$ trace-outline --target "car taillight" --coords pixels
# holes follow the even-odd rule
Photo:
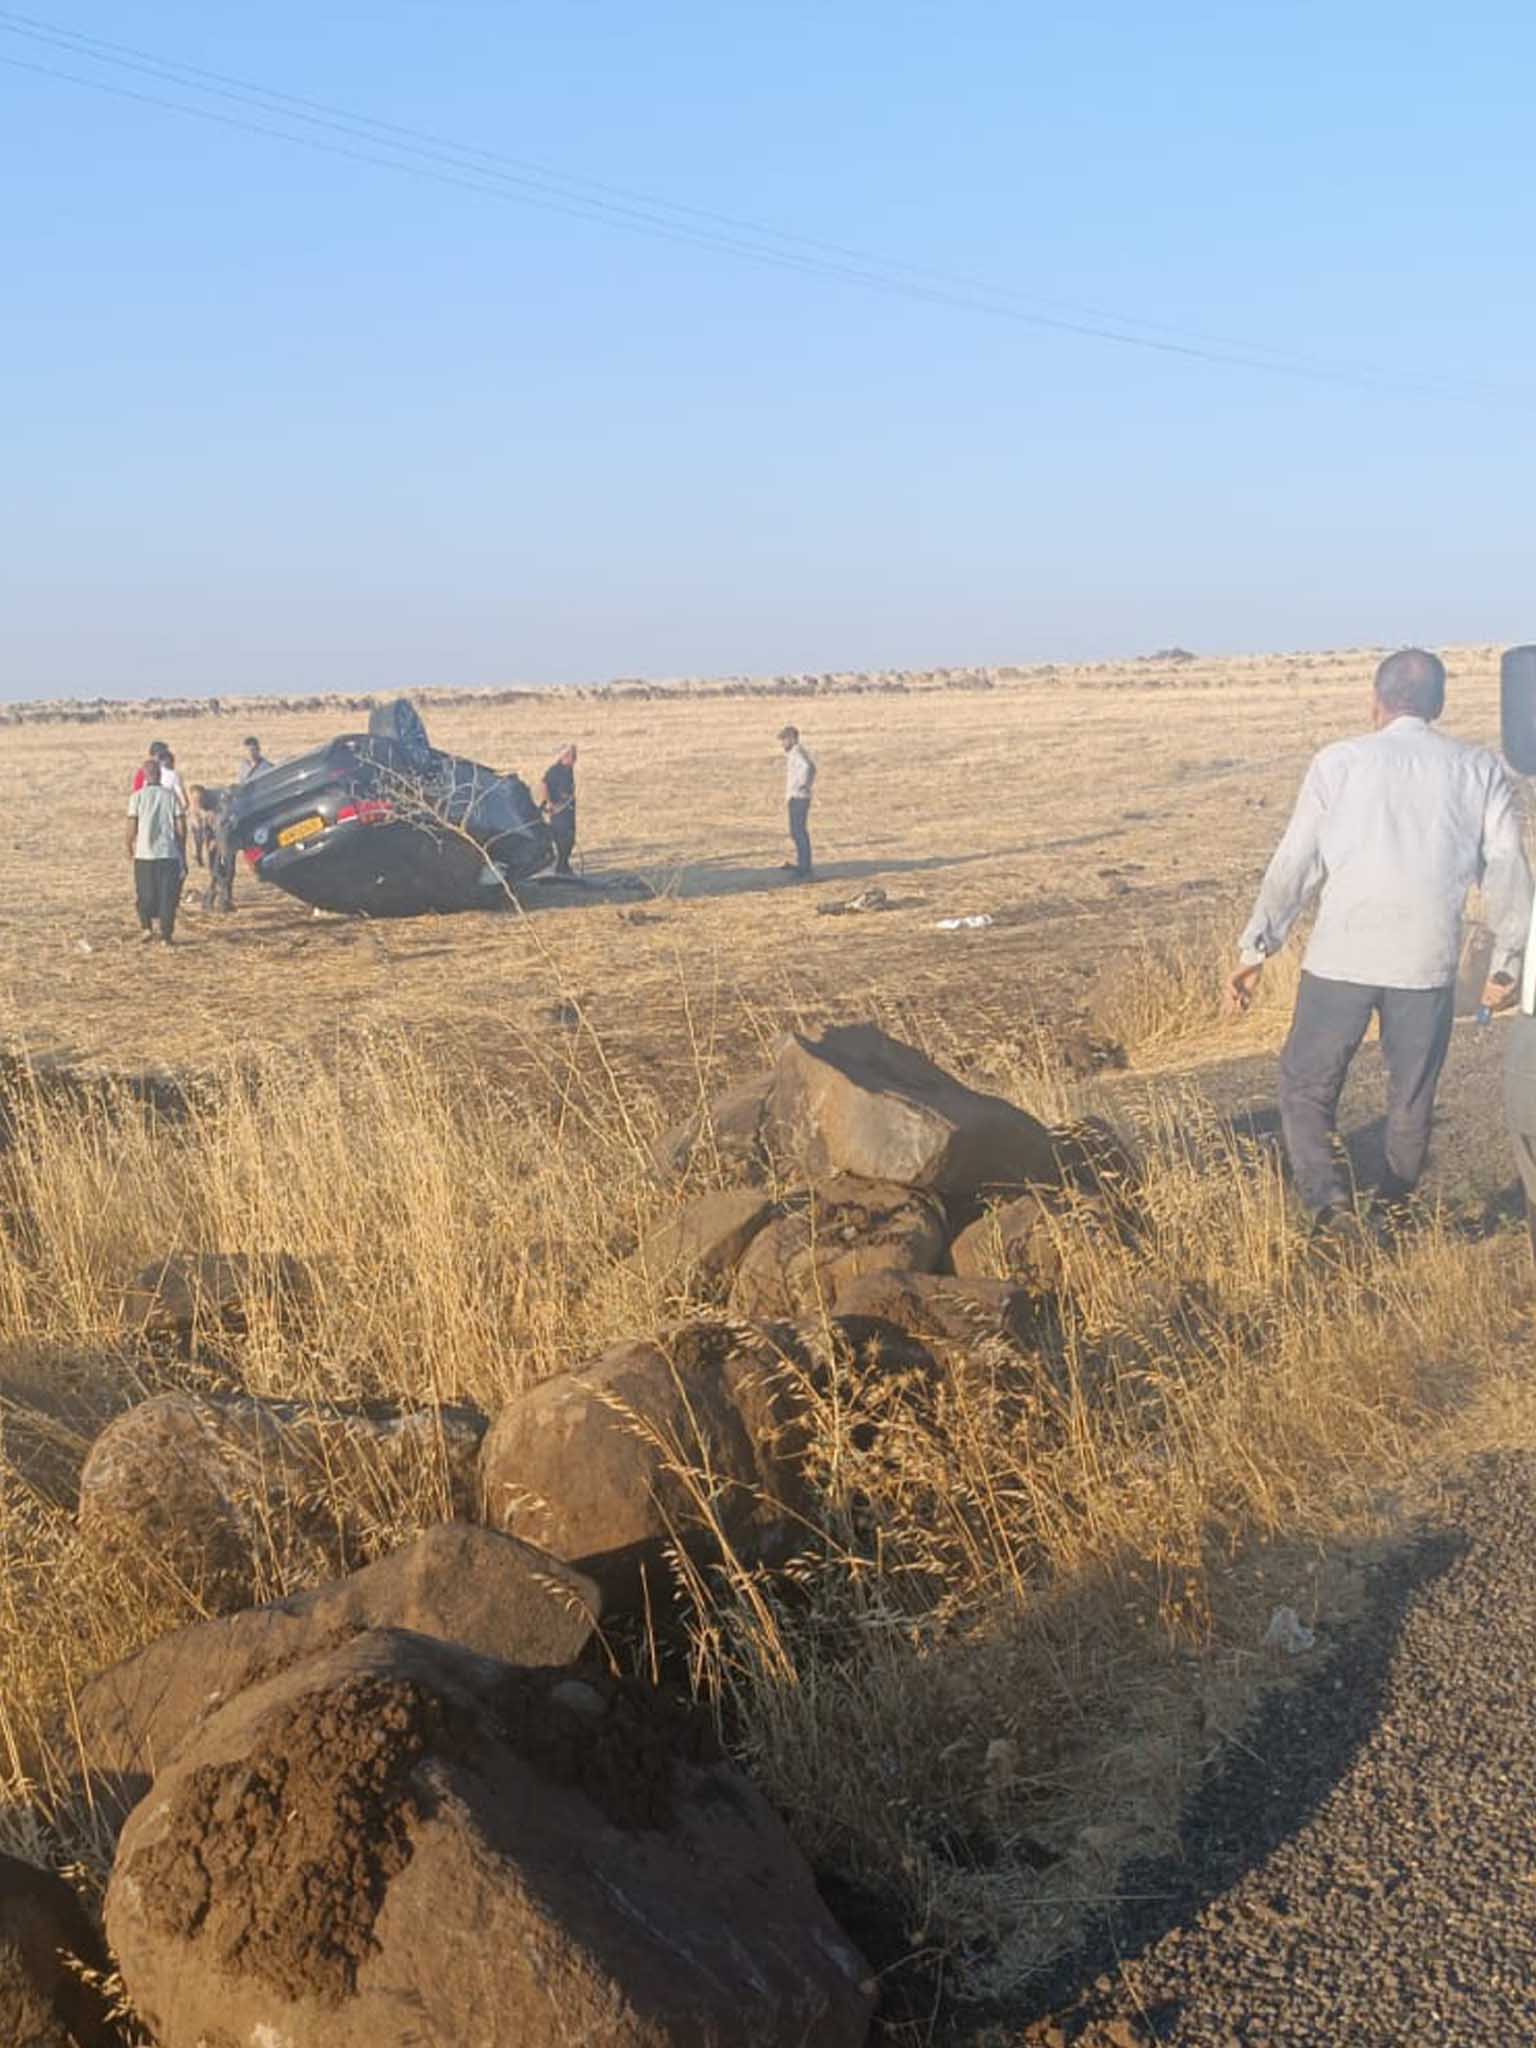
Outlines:
[[[246,862],[253,867],[258,866],[262,858],[262,850],[253,847],[249,847],[243,850]]]
[[[342,806],[336,814],[336,823],[355,821],[367,824],[383,822],[391,816],[391,807],[387,802],[375,799],[360,799]]]

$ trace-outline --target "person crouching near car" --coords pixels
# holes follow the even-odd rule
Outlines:
[[[199,866],[207,866],[217,828],[217,802],[205,786],[194,784],[189,786],[189,836],[193,858]]]
[[[162,780],[162,763],[157,756],[149,756],[144,763],[143,781],[128,797],[126,849],[134,871],[136,907],[143,943],[153,940],[157,923],[163,944],[172,944],[186,861],[186,813],[173,791]]]

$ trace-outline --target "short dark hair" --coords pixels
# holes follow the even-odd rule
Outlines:
[[[260,741],[254,734],[248,734],[244,739],[242,744],[247,747],[256,747],[259,751],[260,747]]]
[[[170,751],[168,744],[161,740],[153,740],[149,745],[147,751],[149,755],[162,760]]]
[[[1399,650],[1384,660],[1375,673],[1375,691],[1378,699],[1385,708],[1398,714],[1416,716],[1431,722],[1440,716],[1445,704],[1446,674],[1443,662],[1435,653],[1417,648]]]

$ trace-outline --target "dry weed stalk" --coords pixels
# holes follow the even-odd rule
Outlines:
[[[1125,1239],[1059,1226],[1065,1282],[1024,1357],[985,1343],[946,1359],[938,1379],[891,1380],[823,1334],[820,1368],[802,1382],[820,1509],[791,1571],[775,1580],[742,1564],[717,1525],[718,1565],[680,1568],[695,1614],[693,1680],[817,1864],[883,1897],[912,1948],[944,1959],[954,1988],[973,1996],[1008,1993],[1037,1971],[1129,1850],[1167,1837],[1194,1737],[1193,1652],[1232,1657],[1257,1638],[1247,1560],[1262,1543],[1321,1544],[1451,1437],[1473,1400],[1516,1405],[1510,1347],[1526,1275],[1511,1236],[1471,1244],[1433,1217],[1396,1253],[1322,1254],[1296,1231],[1273,1156],[1239,1142],[1180,1090],[1164,1090],[1145,1113],[1139,1228]],[[359,1036],[308,1068],[236,1059],[178,1123],[112,1099],[18,1103],[13,1145],[0,1158],[0,1396],[60,1356],[100,1389],[233,1385],[300,1400],[474,1401],[491,1410],[520,1388],[696,1306],[665,1299],[625,1256],[667,1202],[640,1159],[662,1106],[610,1066],[550,1068],[538,1100],[450,1070],[405,1038]],[[0,1747],[5,1839],[102,1868],[110,1831],[76,1795],[67,1702],[86,1673],[195,1612],[187,1593],[87,1554],[67,1514],[8,1472],[0,1500]],[[202,1331],[192,1360],[148,1351],[122,1321],[122,1282],[168,1249],[286,1252],[312,1262],[321,1283],[298,1324],[277,1300],[257,1299],[243,1331]],[[373,1555],[442,1513],[443,1473],[427,1448],[418,1473],[389,1492],[329,1504]],[[967,1046],[965,1064],[1054,1116],[1085,1105],[1029,1042]],[[319,1568],[287,1529],[258,1522],[253,1539],[262,1587],[281,1593]],[[905,1006],[908,1032],[955,1056],[955,1024]],[[714,1022],[697,1018],[699,1096],[713,1083]],[[697,1475],[698,1513],[716,1516],[714,1476]],[[324,1483],[355,1489],[349,1465]]]

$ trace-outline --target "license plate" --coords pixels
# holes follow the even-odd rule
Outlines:
[[[315,836],[323,830],[325,821],[317,815],[304,819],[280,832],[277,836],[277,845],[281,848],[286,848]]]

